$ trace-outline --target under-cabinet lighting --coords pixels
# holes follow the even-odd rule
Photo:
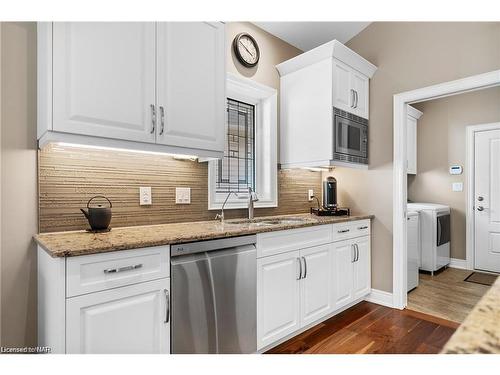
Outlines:
[[[177,160],[184,160],[195,161],[199,158],[194,155],[188,155],[167,153],[154,151],[137,150],[131,149],[118,148],[102,146],[89,145],[68,143],[62,142],[58,142],[51,145],[56,148],[60,147],[81,148],[86,149],[105,150],[123,152],[130,152],[135,153],[156,155],[169,156]]]
[[[333,168],[329,167],[302,167],[301,169],[307,170],[315,172],[328,172]]]

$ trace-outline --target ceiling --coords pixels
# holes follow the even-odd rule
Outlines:
[[[334,39],[344,43],[348,41],[368,26],[371,22],[254,22],[254,24],[279,38],[304,51],[309,50]]]

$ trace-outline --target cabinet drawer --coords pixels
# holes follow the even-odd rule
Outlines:
[[[327,224],[310,227],[293,229],[273,232],[262,233],[257,235],[257,258],[278,254],[286,252],[310,247],[324,244],[332,242],[332,226]]]
[[[169,246],[158,246],[149,248],[120,251],[115,252],[91,255],[85,255],[67,259],[66,270],[66,297],[70,297],[79,295],[137,283],[167,277],[169,277],[170,268],[169,265]]]
[[[368,235],[370,234],[370,220],[368,219],[366,220],[362,220],[351,222],[339,223],[333,225],[333,241],[340,241],[352,238]]]

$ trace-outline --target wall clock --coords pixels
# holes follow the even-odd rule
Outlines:
[[[253,37],[247,33],[240,33],[234,38],[233,43],[233,49],[236,56],[242,65],[250,68],[256,66],[258,62],[260,57],[260,53],[258,45]]]

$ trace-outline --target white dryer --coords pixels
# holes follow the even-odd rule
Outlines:
[[[449,206],[439,204],[427,203],[408,203],[407,207],[408,211],[415,211],[419,212],[420,232],[420,246],[421,250],[420,263],[419,269],[433,273],[443,267],[449,265],[450,261],[450,210]]]

